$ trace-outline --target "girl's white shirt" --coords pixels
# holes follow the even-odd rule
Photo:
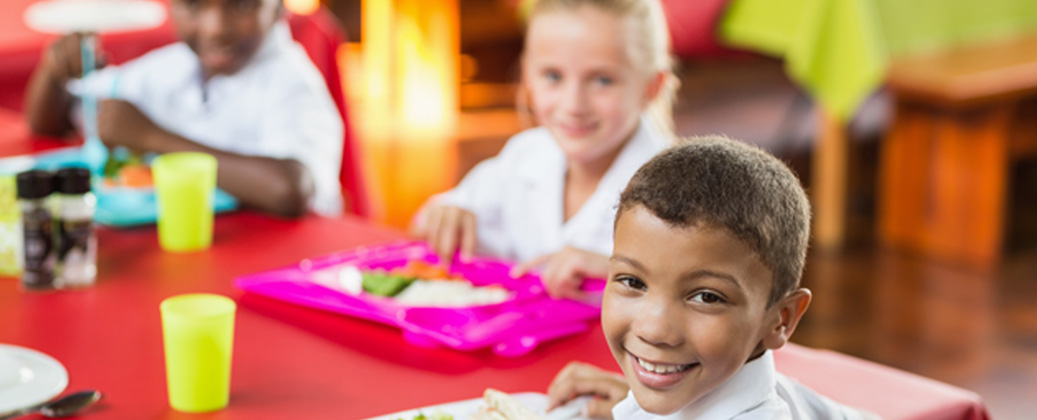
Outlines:
[[[734,375],[717,388],[675,413],[667,415],[652,414],[641,408],[631,393],[612,409],[613,418],[620,420],[829,420],[878,420],[879,416],[842,405],[791,379],[776,371],[772,352],[767,351],[760,357],[747,363]]]
[[[498,155],[481,163],[471,170],[457,187],[432,199],[434,203],[458,206],[474,213],[477,221],[478,254],[495,256],[516,261],[525,261],[570,246],[605,255],[612,254],[613,221],[619,196],[629,180],[639,167],[672,142],[657,131],[647,117],[642,117],[634,135],[624,146],[589,198],[568,221],[564,221],[564,183],[567,166],[565,155],[549,131],[543,127],[528,129],[512,137]]]

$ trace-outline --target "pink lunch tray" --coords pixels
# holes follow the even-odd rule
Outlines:
[[[479,257],[467,263],[455,262],[450,271],[460,274],[477,286],[497,284],[512,292],[512,299],[497,304],[457,308],[414,307],[398,304],[394,299],[367,294],[351,295],[320,284],[322,277],[337,276],[337,270],[345,266],[354,266],[362,270],[398,268],[414,259],[436,264],[439,258],[423,243],[398,242],[377,246],[363,247],[303,261],[291,266],[235,278],[235,286],[244,291],[305,306],[358,317],[400,327],[406,340],[414,345],[429,346],[442,345],[459,350],[473,350],[489,347],[497,354],[505,356],[519,356],[530,352],[541,342],[585,331],[600,314],[600,294],[605,281],[592,279],[586,281],[584,287],[591,299],[586,301],[554,300],[547,295],[538,276],[531,274],[514,280],[508,274],[513,264],[505,261]]]

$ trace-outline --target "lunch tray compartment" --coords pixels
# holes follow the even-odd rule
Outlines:
[[[301,261],[294,265],[235,278],[235,286],[244,291],[300,305],[388,324],[401,328],[407,341],[418,346],[445,346],[464,351],[491,347],[495,353],[505,356],[520,356],[531,351],[542,342],[586,331],[600,314],[600,300],[605,281],[590,279],[585,282],[586,300],[553,299],[548,296],[538,276],[533,273],[513,280],[508,273],[514,264],[506,261],[477,257],[466,263],[454,262],[450,272],[460,274],[477,286],[497,284],[512,292],[512,299],[496,304],[456,308],[418,307],[400,305],[392,298],[362,293],[355,296],[324,285],[334,281],[340,269],[351,266],[364,270],[399,268],[414,260],[436,264],[439,258],[423,243],[407,241],[359,248]]]

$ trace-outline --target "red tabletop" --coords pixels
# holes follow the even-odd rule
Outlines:
[[[0,107],[0,158],[37,153],[58,148],[78,146],[82,143],[81,139],[66,140],[35,136],[31,134],[24,116],[20,113]]]
[[[557,371],[571,360],[580,360],[608,368],[615,366],[599,328],[540,346],[530,354],[513,360],[484,351],[466,353],[440,348],[420,348],[407,343],[395,328],[240,293],[230,285],[235,276],[277,267],[350,247],[400,239],[401,233],[351,218],[333,219],[314,217],[288,222],[245,211],[216,217],[213,248],[201,253],[177,254],[160,251],[154,226],[125,230],[100,228],[99,282],[85,290],[36,293],[20,291],[17,278],[0,278],[0,342],[41,350],[62,362],[70,374],[70,390],[94,388],[106,393],[102,404],[83,419],[167,419],[190,418],[237,419],[358,419],[414,407],[478,397],[487,386],[509,391],[544,391]],[[194,416],[176,412],[167,405],[159,308],[160,300],[173,295],[194,292],[224,293],[239,302],[234,344],[231,401],[227,410]],[[837,400],[878,412],[888,419],[985,419],[986,412],[976,394],[913,375],[839,354],[791,345],[776,353],[779,369]]]
[[[249,295],[243,296],[230,285],[235,276],[297,262],[302,259],[360,245],[399,239],[402,234],[352,219],[309,218],[297,221],[286,221],[246,212],[216,217],[213,247],[208,252],[177,254],[160,251],[154,227],[125,230],[99,229],[99,282],[86,290],[45,293],[20,292],[17,279],[0,278],[0,342],[29,347],[51,355],[63,363],[70,373],[70,389],[96,388],[105,393],[104,405],[87,417],[94,419],[151,419],[188,417],[168,409],[158,305],[163,298],[182,293],[207,292],[226,294],[239,301],[234,345],[231,406],[225,411],[190,418],[251,419],[274,418],[357,419],[416,406],[477,397],[487,385],[510,391],[545,390],[554,374],[570,360],[582,359],[609,367],[612,361],[599,330],[546,344],[523,358],[508,359],[485,352],[468,353],[416,347],[405,342],[397,329],[337,315],[315,311]]]

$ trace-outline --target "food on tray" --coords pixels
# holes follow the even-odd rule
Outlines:
[[[132,154],[127,154],[129,155],[121,159],[113,156],[105,163],[104,172],[104,186],[109,187],[152,188],[154,184],[150,167],[146,165],[140,157]]]
[[[362,292],[395,299],[398,303],[409,306],[438,307],[461,307],[496,304],[511,299],[511,293],[499,285],[477,286],[458,274],[449,272],[444,268],[421,261],[410,261],[406,266],[388,271],[379,269],[371,270],[360,270],[353,266],[338,267],[313,274],[314,281],[325,286],[353,295],[358,295]]]
[[[398,302],[410,306],[461,307],[496,304],[510,299],[511,295],[508,291],[497,285],[478,287],[466,281],[436,281],[416,280],[394,297]]]
[[[469,419],[473,420],[540,420],[542,417],[510,395],[501,391],[490,388],[484,392],[484,399],[487,405],[482,408]]]
[[[365,292],[382,296],[394,296],[398,294],[416,280],[416,278],[400,274],[395,274],[391,272],[377,271],[371,272],[362,272],[362,288]]]
[[[446,269],[421,261],[411,261],[404,267],[389,271],[381,270],[362,271],[362,287],[365,292],[382,296],[395,296],[419,279],[435,281],[453,281],[458,280],[467,283],[463,277],[448,273]]]
[[[412,276],[416,278],[431,280],[452,280],[467,281],[464,277],[454,273],[450,273],[447,269],[442,266],[418,260],[411,260],[403,269],[392,270],[396,273],[407,276]]]
[[[444,413],[440,411],[436,411],[430,415],[426,415],[420,412],[410,420],[454,420],[454,416]],[[401,417],[395,420],[408,420]]]

